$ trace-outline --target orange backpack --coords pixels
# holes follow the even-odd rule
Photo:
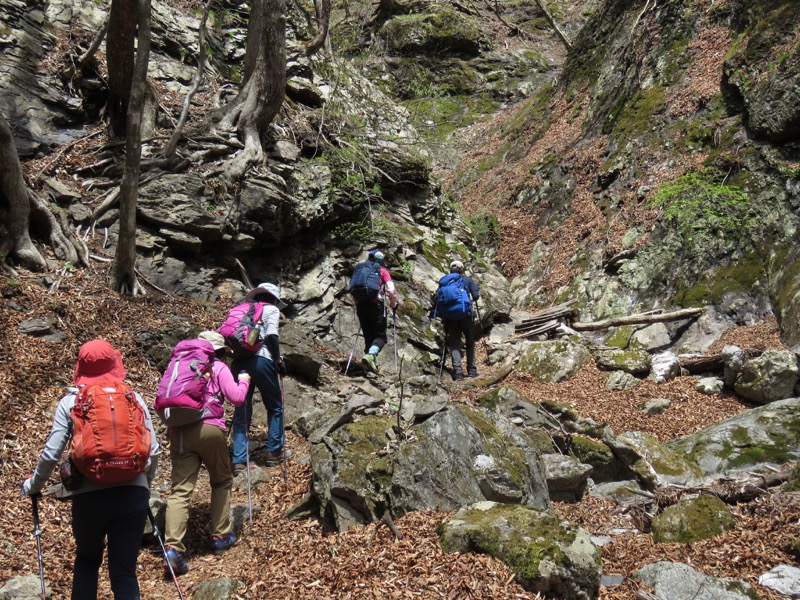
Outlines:
[[[73,426],[70,458],[79,471],[90,481],[102,484],[116,484],[131,480],[144,470],[150,456],[151,434],[145,423],[145,412],[130,387],[123,383],[113,384],[98,384],[84,385],[79,391],[70,414]]]

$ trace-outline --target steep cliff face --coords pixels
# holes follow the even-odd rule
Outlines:
[[[602,317],[661,306],[712,304],[723,319],[749,323],[774,310],[780,318],[785,339],[793,345],[799,340],[795,325],[796,261],[792,248],[798,222],[800,139],[798,132],[800,74],[797,68],[800,6],[793,2],[629,2],[607,0],[596,10],[578,36],[560,75],[528,100],[512,108],[478,132],[485,142],[461,163],[447,189],[470,216],[489,209],[499,216],[503,240],[496,255],[513,281],[516,301],[535,306],[566,297],[579,298],[584,315]]]

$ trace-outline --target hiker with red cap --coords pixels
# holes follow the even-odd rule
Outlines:
[[[34,496],[40,493],[65,450],[70,445],[68,467],[62,474],[74,470],[64,483],[72,493],[72,529],[76,545],[71,598],[83,600],[97,598],[98,576],[106,543],[108,547],[108,569],[115,600],[135,600],[140,597],[136,571],[137,557],[149,509],[150,484],[157,470],[158,445],[147,406],[142,397],[123,382],[126,376],[120,352],[105,340],[95,339],[80,347],[73,383],[57,406],[53,426],[34,473],[22,485],[23,494]]]
[[[265,446],[266,454],[266,466],[276,466],[289,459],[294,453],[285,449],[283,391],[281,379],[286,373],[286,367],[280,352],[279,333],[280,311],[287,306],[281,298],[280,288],[272,283],[261,283],[245,296],[244,302],[258,305],[259,319],[251,326],[256,339],[255,350],[243,356],[235,357],[232,363],[233,373],[247,372],[251,377],[252,381],[244,403],[235,408],[232,425],[233,435],[232,461],[235,476],[247,469],[249,431],[252,419],[252,399],[256,387],[259,391],[262,401],[267,411],[268,435]]]
[[[367,261],[357,264],[350,281],[349,290],[356,304],[356,311],[365,343],[365,353],[362,359],[363,364],[376,374],[378,371],[376,360],[387,340],[387,321],[385,299],[388,299],[390,308],[395,312],[399,305],[399,299],[389,271],[384,267],[385,255],[378,249],[374,249],[369,252]]]
[[[226,398],[236,407],[243,405],[248,392],[250,377],[245,373],[235,378],[224,360],[229,351],[222,335],[215,331],[202,331],[197,339],[207,341],[214,353],[203,376],[207,380],[201,393],[198,420],[178,426],[169,426],[172,490],[167,502],[165,531],[166,559],[176,575],[188,573],[189,566],[185,556],[186,548],[183,541],[187,530],[191,497],[196,485],[201,466],[205,465],[211,488],[210,513],[211,544],[214,554],[221,555],[238,540],[232,531],[230,516],[230,503],[233,478],[229,458],[223,402]]]

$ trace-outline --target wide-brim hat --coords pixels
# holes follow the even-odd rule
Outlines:
[[[209,330],[210,331],[204,331],[198,334],[198,338],[210,342],[215,352],[221,349],[224,349],[230,351],[230,348],[227,346],[225,338],[218,332]]]
[[[79,351],[74,378],[74,385],[86,385],[94,383],[121,383],[125,378],[127,373],[123,365],[121,353],[105,340],[99,339],[94,339],[82,345]]]
[[[280,309],[284,309],[287,305],[281,298],[280,289],[277,285],[264,282],[249,292],[245,297],[245,301],[251,301],[263,294],[271,296],[273,301],[272,303]]]

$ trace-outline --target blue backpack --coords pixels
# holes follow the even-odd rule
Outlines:
[[[380,263],[373,261],[365,261],[357,264],[352,275],[349,286],[349,292],[358,303],[377,300],[380,290],[381,285],[380,276]]]
[[[444,276],[439,280],[439,284],[435,314],[443,318],[456,321],[460,321],[472,314],[471,302],[469,294],[466,289],[462,276],[458,273],[451,273]]]

